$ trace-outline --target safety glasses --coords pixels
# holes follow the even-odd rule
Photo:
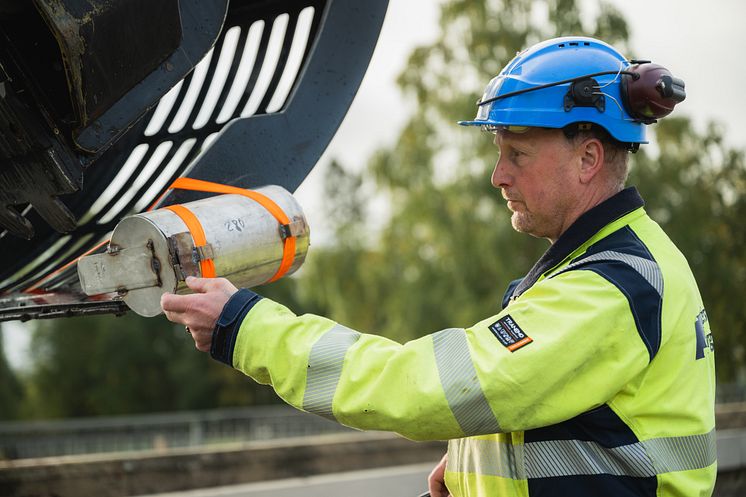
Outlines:
[[[482,125],[481,129],[492,134],[497,134],[498,131],[502,132],[506,131],[511,133],[522,134],[527,132],[531,128],[528,126],[504,125]]]

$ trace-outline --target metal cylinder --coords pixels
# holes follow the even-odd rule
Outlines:
[[[190,292],[184,281],[188,275],[201,276],[200,259],[212,259],[217,276],[227,278],[238,287],[252,287],[266,282],[275,275],[282,261],[285,237],[289,235],[296,237],[294,260],[286,274],[295,272],[303,264],[309,245],[309,228],[301,207],[290,193],[281,187],[273,185],[255,189],[275,202],[285,212],[291,223],[283,227],[267,209],[255,201],[242,195],[228,194],[183,204],[199,221],[204,231],[207,244],[203,247],[196,247],[192,235],[180,217],[169,209],[161,209],[127,217],[116,226],[106,253],[84,257],[78,263],[78,271],[83,291],[89,295],[116,292],[129,307],[138,314],[149,317],[161,313],[160,298],[166,292],[182,294]]]

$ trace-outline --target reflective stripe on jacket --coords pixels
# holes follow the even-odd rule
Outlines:
[[[225,309],[215,335],[212,354],[262,383],[270,384],[291,405],[356,428],[394,431],[414,440],[449,439],[446,483],[453,496],[710,496],[716,475],[714,417],[715,376],[711,334],[699,292],[687,262],[659,226],[647,216],[635,189],[627,189],[584,214],[547,252],[525,278],[511,286],[502,311],[468,328],[446,329],[402,345],[380,336],[362,334],[318,315],[297,316],[279,304],[246,291]]]

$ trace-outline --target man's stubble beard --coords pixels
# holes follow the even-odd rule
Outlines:
[[[513,212],[511,216],[511,224],[514,230],[518,232],[527,234],[537,238],[547,238],[548,235],[543,227],[537,225],[535,216],[529,212],[524,211],[522,212]]]

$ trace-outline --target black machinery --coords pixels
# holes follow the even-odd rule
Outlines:
[[[120,219],[154,205],[163,206],[202,199],[208,194],[185,190],[166,190],[180,176],[245,188],[275,184],[293,192],[316,163],[339,126],[359,86],[371,58],[386,11],[387,0],[159,0],[0,0],[0,253],[4,263],[0,269],[0,320],[45,318],[100,313],[121,313],[127,308],[112,294],[89,297],[81,292],[74,261],[104,242]]]

